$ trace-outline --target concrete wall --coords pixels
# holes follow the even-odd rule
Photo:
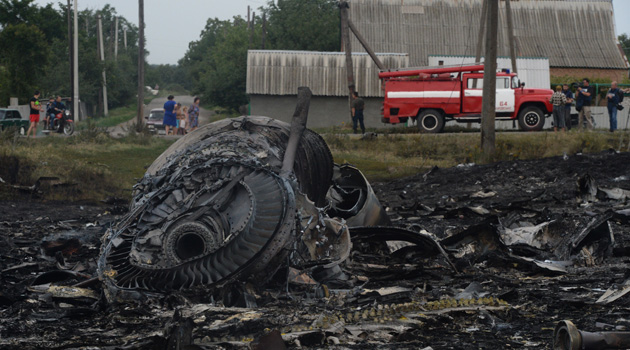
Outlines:
[[[322,128],[336,126],[341,126],[351,124],[350,114],[348,104],[348,99],[344,97],[331,97],[313,96],[310,103],[307,128]],[[258,115],[270,117],[289,122],[295,110],[296,100],[296,96],[258,95],[250,95],[251,115]],[[366,128],[385,127],[389,125],[381,123],[381,110],[383,98],[364,98],[365,104],[364,117],[364,121]]]
[[[307,128],[323,128],[335,126],[351,125],[346,98],[336,97],[322,97],[314,96],[311,100]],[[275,118],[289,123],[295,110],[296,96],[282,96],[250,95],[251,115],[260,115]],[[406,127],[402,125],[394,126],[382,123],[380,111],[382,104],[382,98],[365,98],[366,108],[364,112],[366,128],[400,127]],[[609,119],[606,107],[592,107],[592,113],[597,129],[609,129]],[[618,113],[618,129],[625,129],[627,124],[630,128],[628,121],[628,115],[630,111],[630,98],[626,98],[623,103],[626,108]],[[496,128],[500,130],[518,130],[518,123],[510,121],[497,121]],[[459,126],[466,127],[468,124],[451,121],[445,126]],[[552,118],[548,117],[545,123],[545,129],[552,128]],[[471,129],[479,129],[480,123],[470,123]],[[408,127],[415,127],[415,123],[410,123]],[[573,107],[572,113],[577,113]]]

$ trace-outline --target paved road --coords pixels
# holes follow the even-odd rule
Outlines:
[[[135,119],[132,120],[118,125],[109,129],[110,135],[117,137],[124,136],[129,128],[135,123]],[[151,109],[162,108],[167,99],[166,97],[153,99],[149,104],[145,106],[145,116],[148,115]],[[212,116],[215,112],[201,108],[200,109],[199,124],[202,125],[209,123]],[[174,101],[178,102],[182,104],[182,106],[188,106],[192,105],[194,98],[193,96],[184,95],[180,96],[175,96]],[[182,136],[180,135],[167,136],[176,138]]]

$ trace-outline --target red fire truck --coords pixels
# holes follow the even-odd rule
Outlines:
[[[469,66],[444,66],[421,69],[389,71],[379,73],[385,93],[382,121],[389,124],[403,123],[411,119],[416,121],[420,132],[437,133],[442,131],[447,120],[454,120],[460,122],[481,122],[483,79],[483,65],[471,65]],[[542,130],[546,117],[552,113],[552,106],[549,101],[553,91],[549,89],[539,89],[525,88],[525,84],[520,82],[516,74],[506,71],[496,72],[496,120],[517,120],[521,130],[530,131]]]

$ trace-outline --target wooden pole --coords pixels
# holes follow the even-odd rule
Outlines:
[[[125,27],[123,31],[123,40],[125,52],[127,49],[127,28]]]
[[[483,45],[483,41],[484,37],[486,24],[487,20],[488,4],[488,0],[482,0],[481,18],[480,23],[477,40],[477,45],[475,59],[475,63],[480,62]],[[477,78],[473,82],[473,88],[477,88]]]
[[[137,132],[141,132],[143,128],[144,102],[144,47],[145,43],[144,30],[145,25],[144,20],[144,0],[139,0],[139,21],[138,64],[138,79],[137,102],[137,109],[136,124]]]
[[[250,43],[249,45],[250,49],[252,49],[254,48],[253,43],[254,32],[255,16],[255,12],[252,12],[252,16],[249,31],[250,29],[249,39]]]
[[[348,111],[351,115],[352,96],[355,89],[353,64],[352,59],[350,38],[349,31],[350,33],[349,24],[349,15],[348,13],[349,5],[345,0],[339,3],[341,11],[341,17],[342,39],[345,48],[346,66],[347,80],[349,93],[348,100]]]
[[[98,37],[100,53],[100,57],[101,63],[105,61],[104,49],[103,34],[102,23],[102,19],[101,15],[97,15],[98,25]],[[108,116],[108,111],[107,88],[107,84],[106,73],[105,68],[103,68],[102,75],[103,80],[102,84],[103,100],[103,110],[104,116]]]
[[[510,0],[506,0],[506,16],[508,28],[508,39],[510,48],[510,52],[512,67],[512,71],[517,74],[517,59],[515,47],[515,40],[513,24],[513,20],[510,2]]]
[[[367,52],[378,67],[381,70],[385,70],[385,68],[383,64],[371,48],[358,30],[354,25],[352,21],[349,18],[347,19],[349,28],[350,28],[356,37]]]
[[[266,15],[267,14],[263,13],[262,22],[262,42],[261,49],[263,50],[265,49],[266,33]]]
[[[67,10],[68,34],[69,56],[69,60],[70,82],[70,93],[72,94],[74,90],[74,80],[73,57],[74,53],[73,52],[73,37],[72,30],[71,1],[67,0]],[[73,116],[77,111],[72,110]],[[76,114],[75,117],[76,119]]]
[[[100,21],[98,18],[101,16],[99,15],[98,14],[95,28],[96,30],[97,55],[97,60],[101,60],[101,52],[100,37],[101,39],[100,33],[100,29],[99,25]],[[97,104],[96,115],[101,116],[102,116],[103,105],[103,101],[102,84],[99,89],[98,96],[98,100]]]
[[[79,79],[78,68],[79,64],[78,57],[78,6],[77,4],[78,0],[74,0],[73,3],[74,7],[73,12],[74,17],[73,20],[73,27],[74,32],[73,39],[73,109],[72,111],[74,120],[77,121],[81,120],[81,116],[79,108]]]
[[[249,5],[248,4],[247,11],[247,29],[249,30],[251,26],[251,10]],[[249,39],[249,47],[247,48],[251,49],[252,45],[252,38],[250,34]]]
[[[498,19],[498,0],[488,0],[488,31],[486,36],[485,51],[484,73],[482,102],[481,129],[481,147],[485,161],[491,161],[495,151],[495,124],[496,108],[495,110],[496,96],[497,39]]]

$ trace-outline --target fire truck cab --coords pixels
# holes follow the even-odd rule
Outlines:
[[[472,66],[434,67],[410,70],[388,71],[379,73],[385,95],[382,113],[382,122],[392,124],[403,123],[411,119],[415,120],[421,133],[438,133],[442,131],[447,120],[454,120],[460,122],[480,122],[481,118],[484,65],[470,65]],[[549,89],[536,89],[526,88],[516,75],[507,71],[496,72],[496,120],[517,120],[521,131],[542,131],[546,117],[552,113],[552,106],[549,101],[553,91]]]

